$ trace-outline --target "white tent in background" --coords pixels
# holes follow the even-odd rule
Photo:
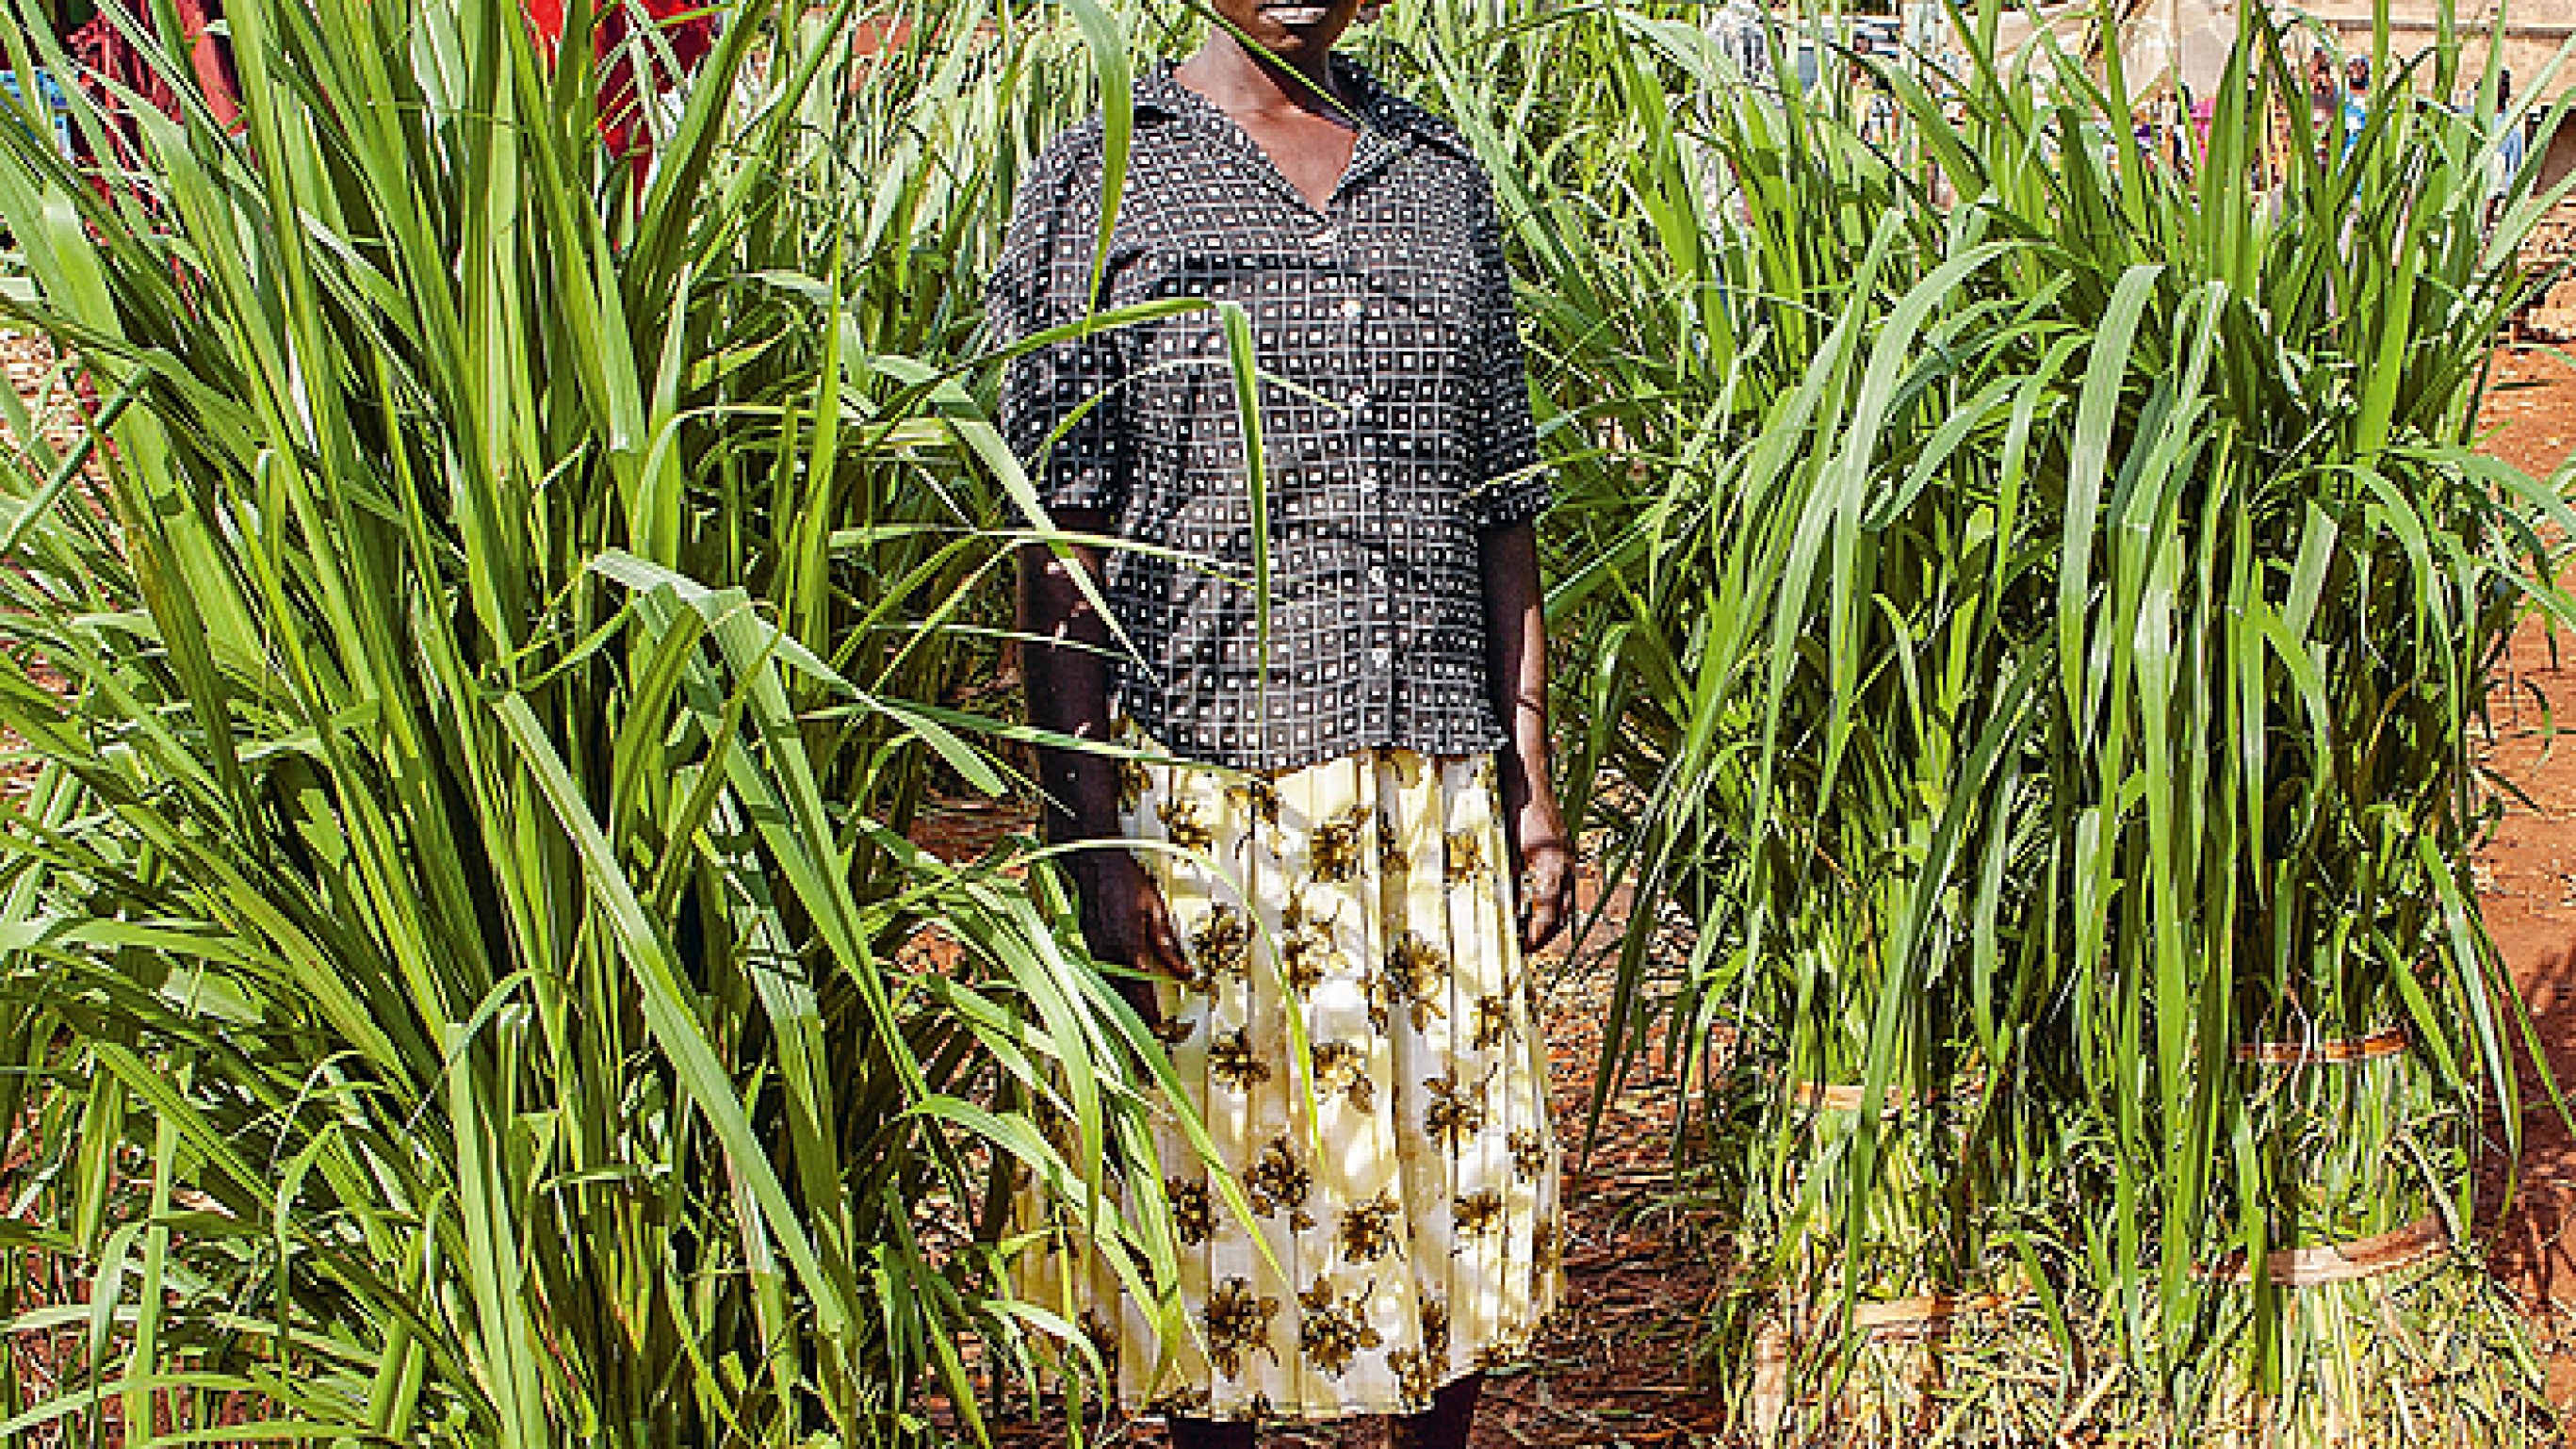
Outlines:
[[[2212,95],[2222,79],[2240,19],[2236,0],[2146,0],[2127,10],[2121,29],[2121,60],[2132,95],[2183,94],[2197,98]]]
[[[2238,0],[2119,0],[2121,64],[2133,97],[2187,93],[2195,98],[2210,94],[2221,80],[2239,20]],[[2009,5],[1999,14],[1998,45],[2005,54],[2016,53],[2044,27],[2072,54],[2093,55],[2096,6],[2087,0],[2063,0],[2027,10]]]

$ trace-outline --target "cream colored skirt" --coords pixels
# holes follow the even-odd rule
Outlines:
[[[1162,888],[1198,979],[1159,988],[1165,1040],[1180,1080],[1253,1214],[1248,1232],[1175,1122],[1156,1131],[1178,1251],[1177,1304],[1138,1304],[1082,1245],[1043,1256],[1022,1290],[1080,1326],[1115,1370],[1117,1398],[1127,1410],[1219,1418],[1321,1419],[1419,1411],[1442,1384],[1516,1359],[1560,1293],[1559,1156],[1547,1110],[1546,1059],[1516,938],[1506,850],[1490,756],[1441,759],[1384,748],[1271,778],[1164,764],[1126,766],[1120,806],[1128,839],[1167,846],[1138,852]]]

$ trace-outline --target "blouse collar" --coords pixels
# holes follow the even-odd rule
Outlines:
[[[1400,135],[1418,139],[1472,160],[1466,141],[1453,125],[1392,91],[1368,68],[1350,56],[1336,52],[1329,61],[1345,92],[1356,99],[1357,118],[1364,131],[1391,137]],[[1133,90],[1138,113],[1225,120],[1232,129],[1231,119],[1209,99],[1175,79],[1176,62],[1166,58],[1137,76]]]

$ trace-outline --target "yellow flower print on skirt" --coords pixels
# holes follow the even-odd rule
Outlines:
[[[1114,1368],[1117,1397],[1129,1411],[1308,1420],[1418,1411],[1440,1385],[1515,1358],[1559,1295],[1558,1153],[1547,1112],[1545,1065],[1517,943],[1490,757],[1440,759],[1381,749],[1268,778],[1187,766],[1146,765],[1125,770],[1121,824],[1165,894],[1194,979],[1160,988],[1167,1047],[1225,1165],[1241,1185],[1269,1260],[1219,1194],[1176,1125],[1158,1131],[1188,1335],[1166,1343],[1097,1257],[1080,1249],[1042,1249],[1022,1288],[1084,1329]],[[1291,1028],[1292,1001],[1311,1048],[1301,1059]]]

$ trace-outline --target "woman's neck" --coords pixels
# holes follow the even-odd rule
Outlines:
[[[1260,114],[1291,110],[1336,116],[1349,108],[1332,80],[1329,51],[1294,64],[1253,53],[1232,33],[1220,26],[1198,53],[1178,67],[1176,77],[1232,114]]]

